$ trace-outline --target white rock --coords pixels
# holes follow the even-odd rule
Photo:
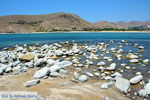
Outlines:
[[[7,73],[13,70],[12,69],[11,67],[7,67],[5,71]]]
[[[40,83],[40,80],[36,79],[36,80],[27,81],[24,85],[26,87],[30,87],[36,85]]]
[[[130,79],[130,83],[133,84],[135,84],[139,82],[143,79],[143,76],[142,75],[138,75]]]
[[[55,61],[51,59],[48,59],[47,62],[47,66],[51,66],[55,64]]]
[[[78,80],[80,76],[79,73],[75,72],[73,74],[74,79]]]
[[[7,67],[6,66],[2,64],[1,66],[0,64],[0,75],[4,73]]]
[[[78,80],[82,82],[84,82],[88,80],[88,77],[85,75],[81,75]]]
[[[108,82],[110,83],[104,83],[100,85],[100,88],[103,89],[108,89],[111,85],[112,87],[113,82]]]
[[[56,50],[55,52],[56,56],[62,56],[63,55],[63,51],[59,50]]]
[[[40,67],[44,64],[46,64],[46,62],[44,58],[40,58],[42,59],[38,59],[34,64],[34,66],[39,67]]]
[[[144,61],[143,59],[143,63],[148,63],[149,61],[149,59],[145,59]]]
[[[18,47],[17,46],[16,51],[23,51],[25,49],[22,47]]]
[[[90,77],[93,77],[94,75],[92,73],[88,72],[84,73]]]
[[[122,74],[118,73],[120,72],[116,72],[110,76],[115,77],[122,77]]]
[[[68,61],[61,61],[63,62],[58,62],[54,64],[54,65],[50,67],[50,71],[52,72],[56,72],[58,70],[62,68],[68,67],[72,65],[72,62]]]
[[[144,86],[144,88],[149,96],[150,94],[150,82],[148,83]]]
[[[130,63],[138,63],[140,61],[137,59],[132,59],[131,58]]]
[[[132,59],[136,59],[140,58],[136,55],[131,53],[132,54],[127,55],[127,58]]]
[[[139,96],[144,97],[148,97],[148,95],[145,89],[142,89],[138,92]]]
[[[111,70],[109,71],[115,70],[116,66],[116,63],[112,63],[108,68],[107,66],[107,70]]]
[[[68,74],[69,72],[67,70],[63,69],[59,69],[59,72],[64,74]]]
[[[107,83],[104,83],[100,85],[100,88],[103,89],[108,89],[108,87],[109,87]]]
[[[116,79],[116,81],[115,85],[118,90],[124,93],[127,93],[130,87],[130,82],[126,79],[119,77],[114,78]]]
[[[55,77],[60,77],[62,75],[57,72],[52,72],[51,71],[50,76]]]
[[[105,66],[107,64],[104,62],[100,62],[96,65],[101,66]]]
[[[144,47],[143,46],[139,46],[138,49],[144,49]]]
[[[78,49],[76,49],[72,51],[76,54],[80,52],[80,50]]]
[[[41,69],[37,71],[36,71],[33,77],[33,78],[37,79],[44,78],[42,77],[46,76],[50,74],[50,68],[46,67],[45,67]]]

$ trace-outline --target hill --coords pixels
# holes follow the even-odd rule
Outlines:
[[[109,28],[120,29],[126,29],[133,28],[137,29],[141,28],[145,30],[148,28],[150,28],[150,21],[140,21],[124,22],[120,22],[114,23],[106,21],[103,21],[95,23],[91,23],[87,21],[86,21],[78,16],[74,14],[68,13],[53,13],[55,14],[39,15],[16,15],[4,16],[0,16],[0,33],[24,33],[39,32],[43,32],[60,31],[70,31],[74,30],[75,31],[82,30],[86,30],[86,28],[92,30],[96,28],[101,29]]]
[[[46,32],[58,30],[64,30],[81,29],[84,27],[88,27],[90,24],[90,23],[82,19],[78,16],[73,14],[67,13],[53,13],[55,14],[41,15],[19,15],[1,16],[0,19],[0,33],[9,33],[13,32],[17,33],[34,32],[42,31]]]

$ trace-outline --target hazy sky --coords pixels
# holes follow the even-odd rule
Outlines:
[[[150,0],[0,0],[0,16],[6,15],[23,14],[33,14],[46,14],[58,12],[65,12],[74,13],[78,15],[86,20],[91,22],[95,22],[104,20],[116,22],[114,21],[124,21],[139,20],[143,21],[144,20],[150,20]]]

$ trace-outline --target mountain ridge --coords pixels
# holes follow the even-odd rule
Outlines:
[[[72,13],[59,12],[57,13],[41,15],[14,15],[0,16],[0,33],[26,33],[39,32],[43,32],[60,31],[66,31],[79,30],[83,30],[83,29],[88,27],[89,28],[111,28],[126,29],[130,27],[144,26],[145,27],[150,26],[150,21],[140,21],[122,22],[118,22],[114,23],[114,22],[103,21],[94,23],[91,23],[81,18],[81,17],[77,15]]]

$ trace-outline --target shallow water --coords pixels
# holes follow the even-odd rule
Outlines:
[[[150,34],[148,33],[96,33],[92,32],[94,33],[45,33],[23,34],[1,34],[0,37],[0,48],[13,46],[16,45],[30,44],[34,44],[38,43],[41,44],[48,43],[52,43],[62,41],[69,41],[76,40],[77,42],[88,41],[93,42],[109,40],[120,40],[124,39],[125,40],[129,40],[133,42],[137,41],[137,42],[141,43],[143,42],[150,43]]]
[[[28,45],[35,44],[39,43],[37,44],[51,43],[63,41],[70,41],[74,40],[78,43],[84,43],[88,45],[95,45],[99,42],[102,42],[109,43],[109,40],[114,40],[114,43],[110,45],[113,47],[114,47],[118,48],[119,44],[118,44],[120,40],[128,40],[128,45],[124,46],[123,48],[126,52],[130,52],[128,51],[131,50],[135,52],[139,51],[133,47],[134,43],[136,43],[145,47],[145,53],[139,53],[144,56],[140,59],[150,59],[150,34],[148,33],[49,33],[42,33],[38,34],[1,34],[0,37],[0,47],[1,49],[5,47],[11,47],[15,45],[19,45],[28,44]],[[144,66],[143,68],[140,63],[138,64],[129,64],[129,61],[125,59],[119,61],[118,60],[114,60],[114,62],[119,63],[117,64],[126,63],[130,65],[130,67],[134,67],[138,68],[134,71],[140,71],[146,77],[144,77],[147,82],[148,78],[149,80],[150,74],[146,74],[148,73],[146,72],[150,70],[150,63],[146,64],[145,68]],[[130,78],[135,74],[133,69],[131,72],[130,70],[126,70],[124,69],[126,74],[125,75],[126,78]],[[122,69],[121,66],[120,69]],[[119,66],[121,65],[117,65]]]

